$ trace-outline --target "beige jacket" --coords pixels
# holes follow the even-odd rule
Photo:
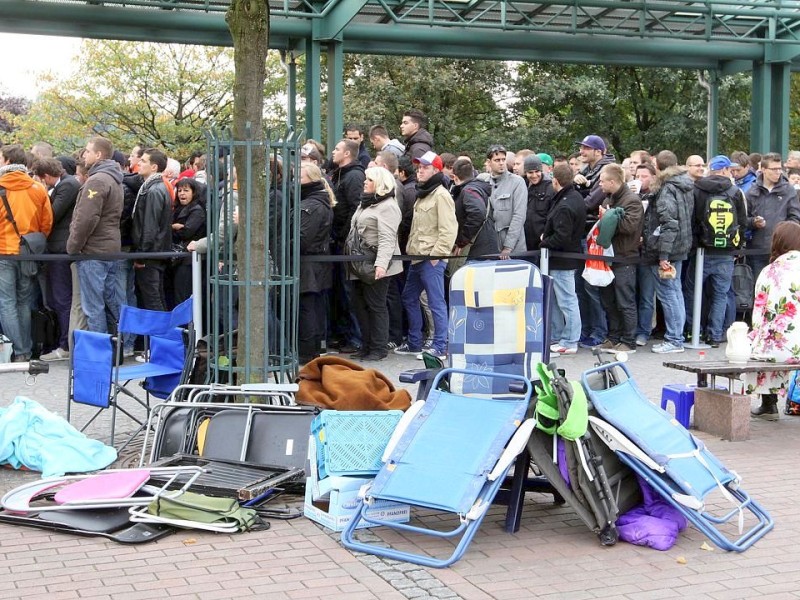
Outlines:
[[[455,205],[452,197],[442,185],[426,196],[415,201],[413,217],[407,248],[408,255],[449,256],[457,238],[458,224],[455,214]]]
[[[397,235],[397,231],[401,221],[401,211],[394,196],[364,209],[359,205],[351,220],[351,227],[356,227],[359,234],[364,244],[372,248],[377,248],[377,254],[374,266],[386,269],[386,276],[391,276],[403,272],[402,262],[398,260],[392,260],[392,256],[400,254]],[[356,279],[355,275],[350,274],[349,279]]]

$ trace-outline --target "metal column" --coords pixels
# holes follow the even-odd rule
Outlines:
[[[338,41],[329,41],[327,49],[327,71],[328,77],[327,104],[328,108],[327,121],[327,147],[330,151],[342,136],[343,126],[343,78],[344,62],[343,43]]]
[[[321,98],[319,90],[321,89],[321,44],[317,41],[308,38],[306,43],[305,78],[305,126],[307,137],[322,141],[321,118]]]
[[[750,150],[754,152],[766,153],[770,151],[771,91],[771,80],[772,72],[770,66],[763,63],[754,63],[752,78],[751,121]]]
[[[709,71],[708,82],[707,131],[707,146],[706,155],[709,160],[718,153],[719,139],[719,83],[720,79],[719,74],[715,71]]]

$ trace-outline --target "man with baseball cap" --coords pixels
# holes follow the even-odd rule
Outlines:
[[[715,348],[723,341],[723,327],[727,303],[727,298],[733,277],[735,252],[743,245],[747,219],[744,196],[731,179],[731,168],[733,164],[726,155],[717,155],[709,161],[709,174],[694,183],[694,200],[693,233],[696,246],[705,249],[702,280],[695,283],[693,260],[687,271],[684,298],[686,308],[692,307],[695,285],[704,286],[707,279],[711,279],[711,295],[706,330],[706,341]],[[687,310],[686,328],[692,328],[692,311]]]
[[[417,194],[406,252],[413,256],[448,256],[455,243],[458,229],[454,201],[443,185],[443,160],[431,150],[412,160],[417,167]],[[444,294],[444,275],[447,259],[417,259],[411,261],[402,297],[409,324],[408,341],[394,350],[398,354],[417,354],[422,352],[422,332],[423,324],[419,294],[424,290],[427,295],[429,308],[433,316],[434,332],[432,354],[445,360],[447,352],[447,307]]]
[[[583,196],[587,209],[587,218],[593,221],[597,218],[600,205],[605,198],[605,194],[599,185],[601,171],[604,166],[614,162],[614,157],[606,153],[606,144],[600,136],[592,134],[585,136],[579,143],[579,152],[583,168],[575,176],[573,180],[576,190]],[[601,343],[607,335],[606,315],[601,302],[599,289],[581,280],[578,283],[578,292],[581,297],[582,321],[584,332],[581,344],[586,347],[592,347]]]

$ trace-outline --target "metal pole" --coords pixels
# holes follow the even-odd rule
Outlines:
[[[195,339],[198,340],[203,336],[203,293],[202,270],[202,258],[199,252],[192,251],[191,256],[192,278],[193,310],[193,323],[195,334]]]
[[[704,260],[704,249],[698,247],[695,258],[695,268],[693,298],[691,343],[685,345],[686,348],[699,349],[709,348],[710,346],[700,342],[701,310],[702,303]]]
[[[549,249],[545,248],[541,248],[540,251],[541,252],[540,257],[540,270],[543,275],[549,275]]]

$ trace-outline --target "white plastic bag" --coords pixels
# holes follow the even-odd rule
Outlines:
[[[597,287],[605,287],[611,284],[614,278],[614,274],[612,270],[609,262],[602,260],[586,259],[585,266],[582,276],[586,282]],[[596,222],[588,234],[587,241],[587,253],[598,256],[614,256],[613,245],[606,249],[602,248],[596,241],[598,233],[598,226]]]

